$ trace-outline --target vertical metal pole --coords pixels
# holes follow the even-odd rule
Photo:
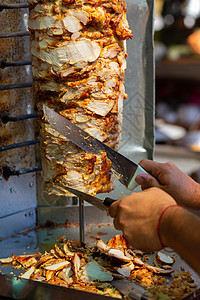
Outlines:
[[[84,242],[85,240],[84,220],[84,201],[79,198],[79,222],[80,238],[80,242]]]

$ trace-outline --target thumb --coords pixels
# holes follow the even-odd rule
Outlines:
[[[156,187],[160,188],[160,184],[159,183],[155,178],[150,175],[146,174],[141,174],[136,176],[135,180],[140,186],[141,184],[141,189],[143,190],[147,189],[151,187]]]

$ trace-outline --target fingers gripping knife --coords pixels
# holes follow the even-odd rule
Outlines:
[[[130,190],[134,189],[139,185],[135,181],[136,176],[140,174],[147,174],[147,172],[139,165],[133,162],[118,152],[108,146],[97,139],[93,137],[70,121],[66,118],[57,113],[45,105],[43,105],[44,114],[47,119],[52,126],[61,134],[67,138],[79,147],[83,149],[84,151],[97,154],[104,150],[107,154],[107,157],[111,160],[112,164],[112,169],[115,175],[122,184],[126,186]]]

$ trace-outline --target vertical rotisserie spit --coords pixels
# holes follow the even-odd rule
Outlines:
[[[56,181],[91,194],[95,194],[109,191],[113,188],[111,170],[111,164],[105,153],[95,155],[86,153],[55,131],[45,119],[42,112],[42,107],[44,103],[68,118],[90,134],[117,150],[119,148],[122,124],[123,101],[126,96],[124,86],[124,77],[126,66],[126,52],[123,41],[132,37],[126,18],[126,5],[123,0],[99,1],[61,0],[57,1],[29,0],[30,8],[29,29],[31,33],[31,46],[33,74],[35,80],[34,87],[39,115],[40,135],[43,172],[43,178],[48,194],[67,195],[65,190],[56,185]]]

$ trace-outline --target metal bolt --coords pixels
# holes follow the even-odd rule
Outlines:
[[[27,30],[28,28],[28,15],[26,14],[24,14],[24,24],[26,28]]]
[[[12,186],[10,189],[10,193],[16,192],[15,191],[15,190]]]
[[[33,212],[31,212],[33,211],[29,212],[29,216],[33,216]]]
[[[27,107],[27,114],[31,114],[31,106],[30,103]]]
[[[34,182],[30,182],[29,185],[30,189],[31,188],[34,186]]]

